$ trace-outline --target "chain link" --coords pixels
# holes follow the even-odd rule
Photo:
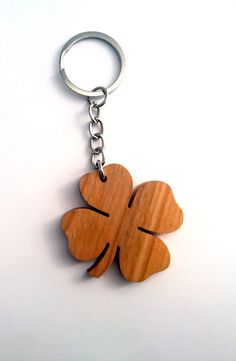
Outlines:
[[[100,177],[102,181],[106,181],[106,176],[103,167],[105,163],[104,145],[103,130],[103,124],[99,117],[100,117],[100,108],[106,103],[107,97],[107,92],[106,88],[102,87],[96,87],[93,91],[101,90],[104,96],[102,100],[91,99],[91,97],[88,97],[89,107],[88,111],[89,111],[90,120],[89,127],[89,131],[91,136],[90,143],[90,147],[92,152],[91,157],[91,162],[94,167],[99,171]]]
[[[92,121],[97,124],[98,118],[99,120],[100,112],[100,108],[95,106],[95,103],[90,103],[89,108],[89,115]]]

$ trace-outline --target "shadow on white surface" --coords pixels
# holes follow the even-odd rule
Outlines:
[[[120,272],[117,261],[115,259],[111,265],[102,276],[98,279],[90,276],[87,272],[87,270],[93,262],[92,263],[86,262],[78,262],[84,266],[83,270],[80,270],[80,277],[77,278],[77,282],[80,283],[86,281],[93,283],[91,282],[101,282],[108,288],[117,288],[127,286],[131,287],[133,283],[130,283],[124,278]]]
[[[63,232],[61,228],[61,217],[59,217],[49,222],[45,227],[45,231],[46,239],[51,256],[54,262],[59,266],[65,266],[63,267],[72,266],[78,263],[77,262],[74,258],[73,258],[69,252],[67,245],[67,241]]]

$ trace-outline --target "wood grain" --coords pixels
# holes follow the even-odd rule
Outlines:
[[[67,237],[70,252],[77,260],[97,260],[88,271],[91,276],[100,277],[112,263],[117,252],[121,272],[128,281],[142,281],[152,274],[164,270],[170,264],[170,254],[164,243],[156,234],[170,232],[179,228],[183,221],[183,213],[175,200],[170,186],[164,182],[154,181],[144,183],[140,185],[132,197],[132,179],[129,173],[122,165],[113,164],[104,168],[107,178],[107,182],[102,182],[97,171],[89,173],[81,177],[80,186],[81,194],[91,208],[77,208],[66,213],[62,220],[62,227]]]

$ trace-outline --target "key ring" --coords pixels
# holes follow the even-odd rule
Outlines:
[[[88,207],[76,208],[68,212],[63,216],[62,225],[63,230],[68,240],[69,249],[74,258],[81,260],[89,260],[96,259],[94,263],[88,270],[91,276],[100,277],[117,257],[119,261],[119,267],[123,275],[128,281],[137,282],[143,281],[154,273],[162,271],[168,267],[170,262],[170,255],[167,247],[159,237],[159,233],[167,233],[177,230],[183,222],[183,212],[176,202],[172,190],[168,184],[160,181],[150,181],[142,184],[132,193],[132,178],[126,168],[118,164],[111,164],[105,167],[105,146],[103,130],[103,123],[100,117],[100,109],[106,103],[107,97],[120,83],[123,76],[125,61],[123,52],[115,40],[103,33],[91,32],[85,32],[77,35],[68,41],[62,51],[60,59],[60,73],[66,85],[75,92],[87,97],[88,107],[90,142],[90,159],[95,171],[82,176],[80,183],[80,192]],[[120,62],[120,72],[114,82],[107,88],[103,86],[98,86],[88,91],[80,88],[72,83],[68,78],[65,71],[63,62],[65,53],[77,42],[88,38],[102,39],[115,49]]]
[[[81,41],[85,39],[98,39],[104,41],[114,49],[118,57],[120,66],[120,70],[118,75],[112,84],[107,87],[107,93],[113,92],[120,84],[122,80],[124,74],[125,62],[125,57],[122,49],[118,43],[111,37],[103,33],[94,31],[89,31],[87,32],[79,33],[70,39],[64,46],[61,52],[59,60],[59,70],[62,78],[65,84],[73,91],[81,95],[89,97],[102,96],[104,92],[100,91],[90,91],[82,89],[78,86],[73,83],[68,77],[65,70],[64,61],[65,56],[72,46]]]

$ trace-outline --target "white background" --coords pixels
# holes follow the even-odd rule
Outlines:
[[[235,193],[236,51],[236,0],[160,1],[47,1],[1,1],[0,24],[1,43],[0,68],[0,155],[1,163],[0,242],[0,361],[212,361],[234,361],[236,356],[236,266]],[[123,47],[127,60],[125,79],[102,110],[105,132],[107,164],[117,162],[127,167],[133,175],[135,184],[148,180],[157,179],[169,182],[185,214],[184,226],[178,231],[163,237],[172,255],[172,263],[168,269],[139,284],[128,284],[120,275],[115,264],[99,279],[90,279],[84,275],[89,264],[76,262],[68,253],[66,242],[59,225],[61,215],[70,209],[82,205],[77,184],[81,175],[91,170],[89,159],[87,102],[64,87],[58,72],[58,60],[60,49],[71,36],[86,30],[102,31],[114,37]],[[99,85],[107,85],[117,70],[113,53],[100,44],[90,42],[79,45],[67,60],[74,80],[89,88]]]

